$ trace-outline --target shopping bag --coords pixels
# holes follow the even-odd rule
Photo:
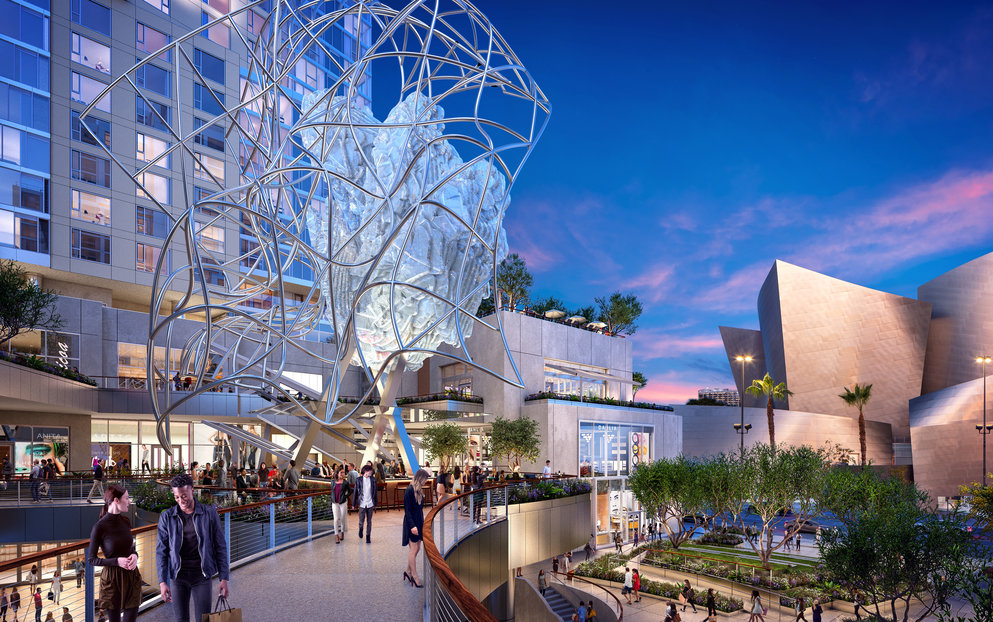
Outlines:
[[[231,608],[225,598],[219,596],[215,605],[213,613],[203,614],[201,622],[242,622],[242,610],[239,608]]]

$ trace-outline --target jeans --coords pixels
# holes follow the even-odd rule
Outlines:
[[[365,521],[365,534],[368,539],[371,535],[372,523],[372,518],[375,507],[361,508],[360,506],[359,513],[359,538],[363,532],[363,521]]]
[[[192,596],[195,617],[193,619],[199,622],[203,615],[211,612],[212,588],[210,580],[204,577],[200,571],[196,569],[188,570],[183,568],[171,583],[171,592],[176,622],[190,622],[190,601]]]
[[[332,503],[333,519],[334,529],[336,534],[343,534],[347,529],[347,507],[346,503]]]
[[[35,618],[36,622],[42,622],[42,608],[40,607],[36,607],[35,610]]]
[[[31,495],[33,501],[40,501],[40,480],[31,480]]]

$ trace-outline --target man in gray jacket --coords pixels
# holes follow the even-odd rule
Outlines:
[[[176,622],[190,622],[190,600],[193,599],[194,619],[199,622],[204,614],[211,612],[212,598],[211,578],[216,575],[220,578],[219,595],[228,598],[229,566],[227,544],[216,507],[196,502],[194,494],[192,476],[182,473],[172,478],[171,487],[177,505],[167,509],[160,516],[158,524],[158,540],[156,554],[160,593],[164,602],[172,602]]]
[[[300,474],[295,467],[295,460],[290,460],[289,466],[284,473],[284,482],[286,490],[297,490],[299,487]]]

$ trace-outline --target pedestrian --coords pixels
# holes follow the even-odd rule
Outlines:
[[[575,614],[577,622],[587,622],[587,610],[584,603],[581,600],[577,606]]]
[[[385,484],[386,480],[385,459],[381,459],[375,466],[375,472],[377,484],[381,483]]]
[[[584,545],[585,561],[589,561],[592,555],[593,549],[589,541]]]
[[[236,487],[238,496],[244,501],[247,500],[247,489],[251,487],[248,477],[246,469],[243,467],[238,470],[238,475],[236,479]]]
[[[423,526],[423,487],[430,475],[425,469],[419,469],[414,475],[412,482],[405,492],[404,497],[404,515],[402,539],[402,546],[408,546],[408,561],[406,569],[403,574],[404,579],[409,581],[414,587],[424,587],[418,582],[417,569],[417,555],[421,547],[421,542]]]
[[[61,622],[73,622],[73,618],[69,612],[69,608],[63,605],[63,611],[62,618]]]
[[[10,597],[10,607],[13,614],[14,622],[17,622],[18,615],[18,611],[20,607],[20,595],[15,585],[12,590]]]
[[[230,594],[228,583],[229,577],[228,550],[218,513],[214,506],[197,502],[194,496],[192,477],[182,472],[171,479],[170,485],[177,504],[165,510],[159,517],[156,555],[160,592],[163,602],[172,603],[176,622],[190,622],[190,601],[193,600],[194,620],[198,622],[211,611],[212,601],[211,577],[217,575],[219,579],[219,596],[227,599]]]
[[[449,475],[445,470],[441,470],[435,480],[436,505],[440,505],[448,496],[449,482]]]
[[[822,616],[823,610],[820,603],[819,599],[815,599],[813,604],[812,613],[812,622],[822,622]]]
[[[628,604],[632,604],[633,580],[633,572],[627,567],[625,567],[624,582],[623,580],[622,594],[627,600]]]
[[[708,622],[716,622],[716,600],[715,593],[713,588],[709,588],[708,590],[706,603],[708,615]]]
[[[81,588],[85,577],[85,564],[82,558],[80,558],[75,561],[73,565],[75,573],[77,588]]]
[[[594,606],[593,600],[589,600],[587,607],[587,622],[591,622],[596,619],[597,615]]]
[[[821,527],[819,526],[816,531],[815,536],[815,544],[819,546],[821,539]]]
[[[37,588],[33,595],[34,604],[35,608],[35,622],[42,622],[42,617],[43,599],[41,593],[41,588]]]
[[[543,598],[547,589],[547,579],[544,572],[544,569],[540,569],[538,575],[537,582],[538,590]],[[6,606],[3,607],[6,609]]]
[[[799,552],[801,548],[801,543],[802,537],[800,533],[797,533],[796,537],[795,538],[795,547],[797,552]]]
[[[666,608],[665,622],[681,622],[681,618],[677,610],[676,603],[668,601]]]
[[[360,476],[358,471],[356,469],[354,463],[344,463],[341,469],[346,474],[346,478],[351,489],[355,490]],[[352,502],[356,511],[358,510],[358,500],[357,496],[353,496]]]
[[[299,487],[299,482],[300,476],[299,471],[297,471],[295,467],[296,465],[295,460],[290,460],[289,466],[285,471],[283,475],[285,490],[297,490]]]
[[[62,589],[62,583],[61,572],[58,570],[56,570],[53,576],[51,586],[51,591],[56,605],[60,605],[60,596]]]
[[[799,597],[796,602],[795,608],[796,614],[795,622],[801,622],[799,621],[807,622],[805,615],[806,605],[805,601],[803,597]]]
[[[694,592],[688,579],[685,579],[680,594],[680,601],[683,605],[682,612],[686,611],[687,604],[691,606],[694,613],[697,613],[693,599],[694,597]]]
[[[141,467],[140,471],[143,475],[146,471],[150,473],[151,471],[149,460],[149,450],[146,444],[142,444],[141,447],[142,452],[141,455]]]
[[[641,598],[639,593],[641,585],[640,580],[640,574],[638,569],[633,569],[633,580],[632,584],[634,595],[635,602],[640,602]]]
[[[485,485],[485,476],[479,466],[473,466],[470,472],[469,481],[470,486],[473,493],[472,497],[473,503],[472,518],[474,527],[480,523],[482,505],[484,502],[484,495],[480,491]]]
[[[793,538],[785,534],[784,535],[782,542],[785,551],[790,551]]]
[[[359,539],[361,540],[363,536],[363,527],[365,527],[365,539],[366,543],[371,543],[371,538],[372,522],[373,514],[377,504],[377,498],[378,490],[372,469],[367,466],[364,467],[362,476],[359,480],[357,494],[359,498],[358,502],[359,514]]]
[[[639,529],[635,529],[634,534],[634,548],[638,548],[639,542],[640,531]]]
[[[52,611],[48,611],[46,616],[44,622],[55,622],[54,615]]]
[[[621,536],[619,531],[616,531],[614,537],[615,546],[617,553],[622,553],[622,543]]]
[[[754,622],[758,620],[761,622],[765,622],[764,617],[764,608],[758,590],[753,590],[750,601],[750,614],[748,622]]]
[[[543,469],[542,476],[545,478],[550,478],[552,474],[551,461],[546,459],[545,465]]]
[[[108,486],[104,496],[104,506],[97,521],[92,530],[87,555],[90,565],[102,567],[97,606],[108,611],[112,622],[132,622],[136,620],[142,596],[142,579],[137,569],[138,559],[130,522],[126,516],[130,503],[127,491],[121,486],[114,484]],[[101,549],[104,557],[97,557]]]
[[[30,472],[31,486],[31,494],[33,502],[40,502],[40,483],[42,470],[38,459],[34,460],[32,468]]]
[[[30,594],[34,594],[36,586],[39,580],[39,570],[37,564],[31,566],[26,578],[30,586],[29,591]]]
[[[941,576],[937,583],[937,602],[940,607],[947,609],[950,607],[947,597],[948,597],[948,583],[945,576]]]
[[[571,570],[572,551],[567,551],[563,556],[565,564],[565,572],[568,574]]]
[[[341,542],[344,538],[347,527],[347,511],[348,501],[352,494],[352,490],[345,478],[343,470],[338,470],[332,489],[332,501],[333,523],[336,539],[336,544]]]
[[[557,556],[553,556],[552,563],[552,568],[553,574],[557,574],[559,571],[559,556],[555,555]]]
[[[9,605],[7,593],[5,587],[0,587],[0,619],[2,622],[6,622],[6,615]]]
[[[13,478],[14,474],[14,470],[13,465],[10,461],[8,457],[5,456],[3,460],[2,467],[0,467],[0,474],[5,482]]]

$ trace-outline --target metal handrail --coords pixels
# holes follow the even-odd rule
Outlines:
[[[620,622],[623,618],[623,606],[619,599],[615,594],[605,587],[579,576],[572,574],[553,571],[550,573],[553,578],[565,587],[580,589],[567,584],[555,575],[564,575],[571,581],[579,581],[583,583],[602,590],[616,603],[617,621]]]
[[[475,495],[484,494],[491,499],[493,491],[503,491],[504,505],[509,501],[508,489],[524,485],[530,482],[552,479],[576,479],[575,475],[560,475],[542,479],[538,473],[536,477],[516,479],[493,483],[456,495],[449,495],[443,500],[437,502],[424,520],[423,544],[426,563],[430,564],[435,580],[439,581],[455,605],[463,616],[472,622],[497,622],[496,618],[472,593],[459,579],[447,564],[435,541],[434,521],[445,509],[454,503],[469,507],[470,515],[474,510]],[[488,521],[488,525],[506,519],[505,515]],[[470,531],[462,536],[469,535]]]

